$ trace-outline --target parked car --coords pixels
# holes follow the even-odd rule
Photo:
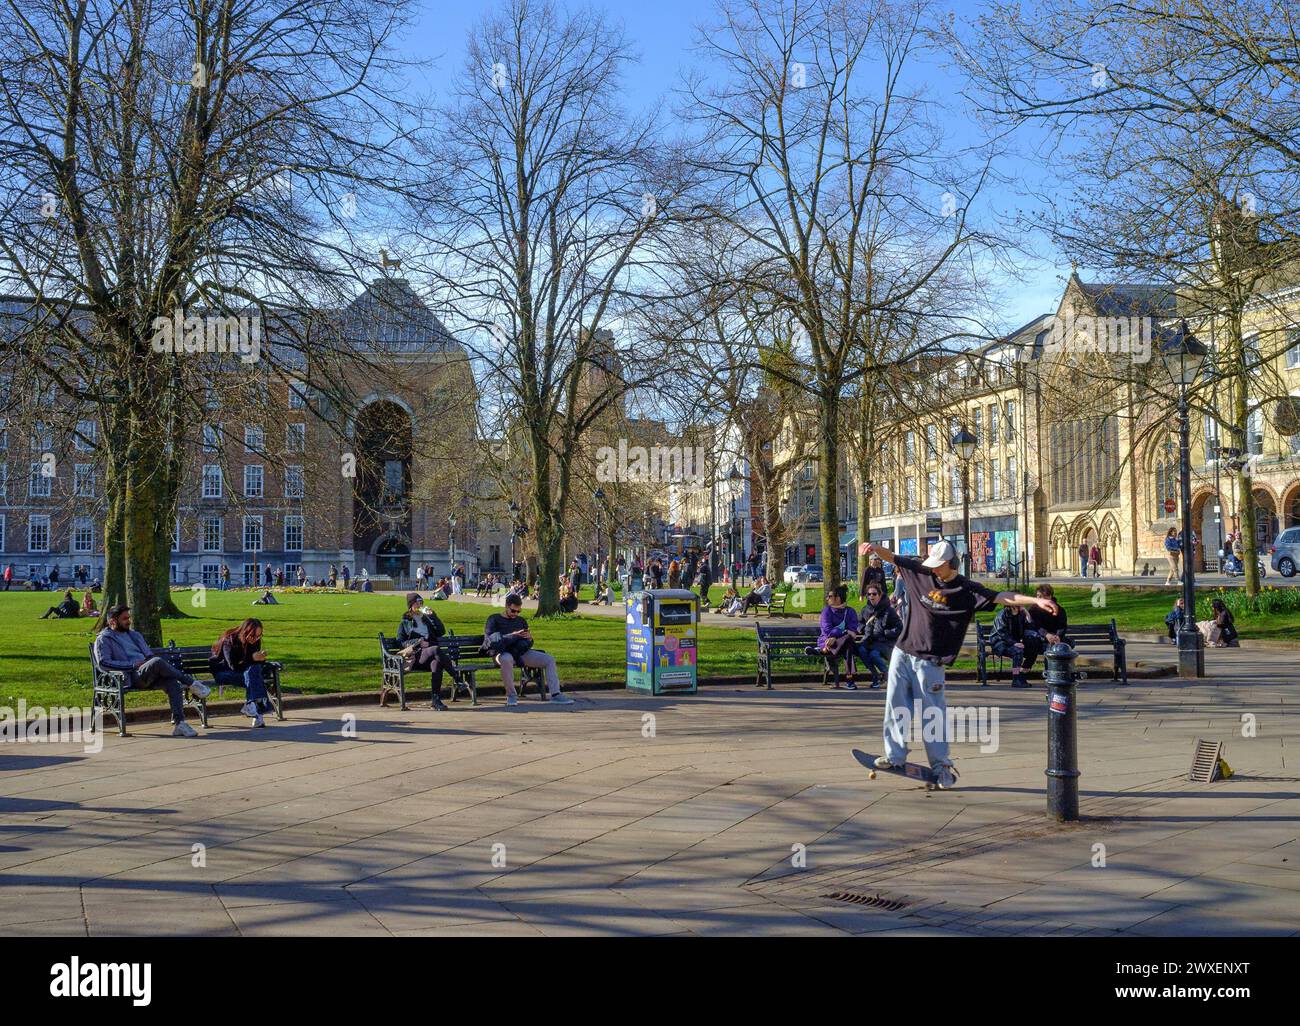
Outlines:
[[[794,565],[786,567],[783,573],[783,582],[788,585],[794,584],[800,579],[799,576],[805,569],[805,565]]]
[[[823,568],[820,564],[806,564],[789,567],[785,570],[783,577],[785,584],[808,583],[820,583],[824,581]]]
[[[1293,527],[1285,530],[1277,536],[1269,549],[1271,567],[1285,577],[1293,577],[1300,566],[1300,527]]]

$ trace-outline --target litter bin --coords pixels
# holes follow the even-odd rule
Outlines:
[[[656,695],[668,693],[697,693],[697,643],[699,611],[699,599],[695,593],[682,589],[652,589],[633,593],[626,597],[626,685],[628,689]]]

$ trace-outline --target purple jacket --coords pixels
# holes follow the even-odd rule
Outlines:
[[[852,606],[846,604],[840,608],[836,609],[828,605],[823,609],[820,619],[820,634],[818,647],[824,647],[829,640],[847,633],[857,632],[859,625],[859,621],[857,613]]]

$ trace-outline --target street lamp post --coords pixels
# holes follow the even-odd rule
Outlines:
[[[963,518],[963,574],[969,578],[971,571],[970,538],[969,477],[969,462],[973,455],[978,443],[977,438],[963,427],[952,437],[951,444],[952,450],[959,459],[961,467]]]
[[[728,475],[729,489],[732,493],[731,502],[731,514],[728,524],[728,570],[734,574],[736,565],[735,550],[735,525],[737,517],[738,494],[737,489],[745,479],[745,475],[740,471],[738,463],[733,465]]]
[[[516,502],[512,501],[509,506],[509,510],[512,528],[511,535],[511,579],[509,583],[512,585],[517,577],[517,566],[516,541],[518,534],[519,523],[518,521],[519,507]]]
[[[1166,370],[1178,393],[1180,472],[1180,496],[1182,507],[1182,575],[1184,611],[1177,639],[1180,677],[1204,677],[1204,642],[1195,624],[1195,592],[1192,559],[1194,551],[1191,515],[1191,480],[1188,390],[1198,377],[1207,349],[1190,332],[1184,319],[1177,327],[1163,330],[1158,349]]]
[[[603,504],[606,496],[602,489],[598,487],[592,496],[596,503],[596,518],[596,565],[593,569],[593,579],[602,584],[607,578],[602,580],[599,576],[602,563],[604,559],[604,543],[602,521]]]
[[[449,576],[454,575],[455,565],[455,531],[457,520],[455,515],[451,514],[448,519],[449,529]]]

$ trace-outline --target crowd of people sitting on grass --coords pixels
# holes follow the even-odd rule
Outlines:
[[[1200,621],[1196,621],[1195,625],[1207,646],[1217,648],[1239,647],[1239,637],[1233,615],[1221,598],[1212,598],[1211,603],[1210,617]],[[1176,641],[1179,629],[1183,621],[1185,605],[1184,599],[1180,595],[1165,620],[1169,640]]]
[[[74,618],[85,616],[98,616],[99,612],[92,593],[87,590],[83,595],[82,601],[78,603],[74,596],[73,591],[70,589],[65,592],[63,601],[57,605],[49,607],[40,618],[45,619],[52,616],[59,619]]]

